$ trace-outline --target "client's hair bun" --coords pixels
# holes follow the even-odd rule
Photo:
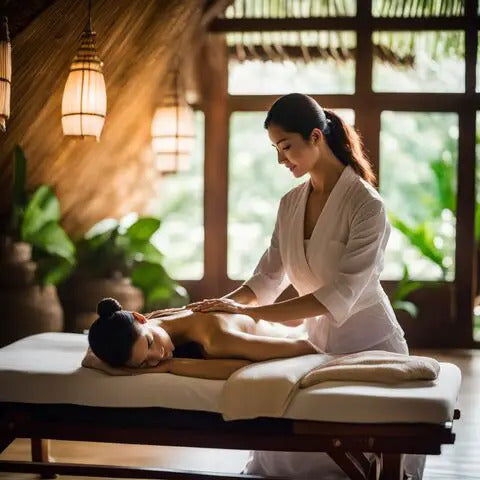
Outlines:
[[[110,317],[114,312],[122,310],[122,306],[120,304],[116,299],[112,298],[104,298],[98,303],[97,308],[97,312],[100,317]]]

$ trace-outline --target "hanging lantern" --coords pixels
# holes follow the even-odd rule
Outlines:
[[[95,34],[91,27],[91,5],[89,1],[89,21],[81,37],[80,46],[72,62],[69,75],[66,82],[62,100],[62,126],[64,135],[78,136],[82,137],[89,136],[95,136],[98,142],[102,131],[106,114],[106,91],[102,68],[103,64],[97,54],[95,46]]]
[[[178,80],[178,76],[176,73],[174,84],[174,90],[172,94],[166,97],[162,106],[157,109],[154,115],[151,127],[152,145],[152,149],[155,156],[155,162],[157,170],[164,174],[174,173],[188,169],[190,164],[190,160],[195,144],[195,134],[194,115],[193,111],[186,101],[181,91]]]
[[[6,122],[10,115],[11,80],[12,70],[11,47],[8,28],[8,22],[7,17],[1,17],[0,34],[0,128],[4,133],[6,130]]]

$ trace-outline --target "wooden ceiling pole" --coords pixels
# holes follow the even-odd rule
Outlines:
[[[29,26],[31,22],[37,18],[53,4],[58,0],[34,0],[29,2],[10,1],[4,9],[4,15],[6,15],[9,20],[9,25],[10,37],[13,39]]]
[[[204,72],[202,90],[202,97],[204,101],[205,127],[204,201],[205,251],[204,263],[205,267],[204,280],[208,288],[207,297],[218,296],[226,294],[227,235],[228,201],[228,157],[229,135],[228,84],[228,60],[225,39],[224,35],[209,35],[205,43],[203,56],[204,60]]]
[[[225,11],[227,7],[231,5],[235,0],[214,0],[211,2],[207,3],[206,8],[202,16],[201,21],[201,25],[204,27],[208,27],[213,20],[214,20]]]

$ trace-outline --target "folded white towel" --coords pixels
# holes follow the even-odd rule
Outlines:
[[[306,374],[300,382],[300,388],[305,388],[324,381],[356,381],[391,384],[414,380],[432,380],[436,379],[440,370],[440,365],[436,360],[428,357],[414,356],[382,351],[366,351],[348,355],[337,356]]]
[[[251,364],[234,373],[226,382],[223,388],[220,403],[220,407],[223,417],[228,420],[257,418],[262,416],[275,417],[282,417],[298,388],[305,388],[321,382],[338,380],[352,382],[385,383],[389,384],[415,380],[436,380],[441,367],[436,360],[426,357],[412,356],[381,351],[368,351],[347,355],[314,354],[298,357]]]

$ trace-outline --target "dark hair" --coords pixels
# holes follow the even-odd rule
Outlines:
[[[288,132],[299,133],[307,141],[313,129],[318,127],[325,136],[328,145],[336,157],[345,165],[350,165],[364,180],[373,185],[376,179],[370,163],[365,154],[360,136],[355,129],[346,123],[331,110],[324,109],[310,96],[298,93],[293,93],[281,97],[275,101],[268,113],[264,123],[266,129],[273,123]]]
[[[139,333],[135,325],[135,319],[131,312],[123,310],[119,302],[112,298],[104,298],[97,304],[97,312],[99,316],[90,327],[88,335],[88,340],[90,347],[96,356],[107,363],[111,366],[116,367],[124,365],[130,357],[132,346],[138,337]]]

